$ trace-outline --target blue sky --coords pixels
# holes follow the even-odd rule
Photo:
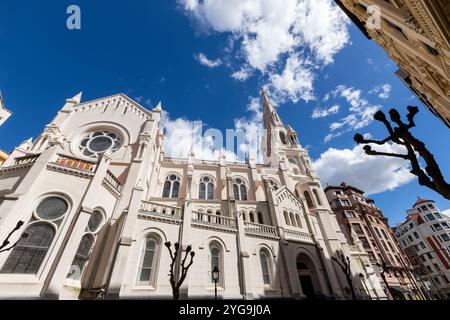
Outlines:
[[[414,131],[435,155],[445,175],[449,177],[448,129],[419,103],[395,75],[396,66],[374,42],[368,40],[343,18],[329,17],[337,23],[327,21],[327,13],[338,14],[329,5],[329,0],[310,2],[311,10],[331,10],[317,16],[312,16],[297,25],[301,30],[291,39],[283,34],[287,19],[274,19],[270,13],[285,14],[274,4],[273,10],[261,9],[260,0],[245,0],[236,5],[231,0],[226,3],[235,7],[232,15],[225,4],[221,7],[203,6],[195,0],[165,1],[136,0],[125,3],[121,1],[16,1],[0,1],[0,87],[7,106],[14,114],[0,129],[0,148],[10,150],[24,139],[37,136],[68,98],[83,90],[83,101],[122,92],[149,107],[161,101],[172,122],[180,118],[185,123],[200,119],[209,127],[221,129],[234,128],[238,119],[247,124],[257,121],[257,115],[248,109],[251,99],[258,97],[261,86],[266,86],[278,109],[281,118],[295,129],[303,146],[307,146],[316,165],[324,183],[337,183],[344,179],[373,192],[371,196],[393,224],[404,216],[417,196],[434,199],[441,209],[449,209],[450,203],[431,190],[418,186],[416,179],[407,176],[406,164],[384,159],[373,159],[365,161],[352,139],[355,132],[370,133],[375,137],[384,138],[385,132],[381,124],[372,122],[363,117],[376,107],[386,111],[397,106],[404,114],[407,105],[418,105],[421,111],[417,117],[418,126]],[[75,3],[81,8],[81,30],[67,30],[66,25],[66,8]],[[311,114],[315,111],[331,110],[327,116],[313,119]],[[247,21],[236,13],[253,13],[258,19]],[[249,77],[239,80],[232,74],[243,69]],[[329,28],[324,35],[312,28],[315,24]],[[350,114],[356,117],[354,123],[344,121]],[[330,134],[339,135],[326,142],[325,137]],[[302,7],[295,13],[302,17]],[[387,91],[375,89],[384,85]],[[329,127],[334,123],[336,128],[333,132]],[[293,15],[292,21],[301,21]]]

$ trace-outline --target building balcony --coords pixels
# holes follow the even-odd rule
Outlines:
[[[309,233],[298,231],[293,230],[289,229],[284,229],[285,239],[287,240],[299,242],[303,242],[314,243],[312,235]]]
[[[245,222],[245,232],[246,236],[261,238],[268,239],[277,239],[277,241],[280,237],[279,238],[278,228],[272,226],[260,224],[255,223]]]
[[[122,185],[120,181],[108,170],[107,170],[106,174],[103,180],[102,185],[108,189],[111,193],[117,197],[121,196]]]
[[[97,162],[84,160],[79,159],[74,157],[61,154],[58,154],[56,161],[50,162],[47,166],[48,169],[54,171],[74,175],[81,177],[87,178],[91,178],[94,176],[97,166]]]
[[[192,211],[192,226],[198,228],[206,229],[210,229],[218,231],[229,232],[236,232],[237,230],[236,224],[236,220],[233,218],[214,214],[196,211]]]
[[[173,224],[181,224],[182,220],[182,208],[173,206],[166,205],[162,205],[154,202],[148,201],[142,201],[141,204],[138,217],[143,219],[147,219],[162,222]]]
[[[11,165],[2,167],[0,170],[0,173],[7,172],[16,171],[29,168],[36,162],[40,155],[41,154],[33,154],[35,155],[31,155],[19,157],[15,158],[13,163]]]

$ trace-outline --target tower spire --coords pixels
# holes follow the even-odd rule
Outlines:
[[[3,97],[1,90],[0,91],[0,109],[5,108],[4,104]]]
[[[269,130],[275,127],[279,126],[283,126],[283,124],[271,101],[270,101],[264,88],[262,88],[261,91],[263,110],[264,123],[265,129]]]

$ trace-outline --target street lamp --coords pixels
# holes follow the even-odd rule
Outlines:
[[[213,269],[212,273],[212,277],[215,284],[215,300],[217,300],[217,283],[219,279],[220,272],[217,266],[216,265]]]

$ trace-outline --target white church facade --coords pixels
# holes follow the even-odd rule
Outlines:
[[[5,239],[20,219],[24,224],[18,232],[13,234],[10,241],[18,244],[11,250],[0,254],[0,298],[59,299],[171,299],[172,293],[168,274],[171,260],[164,242],[181,243],[185,249],[190,244],[195,252],[194,262],[181,289],[181,298],[214,298],[214,284],[210,273],[215,266],[219,267],[218,296],[222,299],[351,299],[348,283],[342,269],[331,259],[342,254],[350,258],[353,284],[358,298],[387,299],[366,255],[359,242],[356,246],[348,245],[332,211],[306,150],[301,146],[293,129],[283,123],[263,92],[264,125],[268,133],[265,145],[267,164],[259,164],[250,158],[246,163],[228,162],[223,155],[216,161],[198,160],[192,152],[186,159],[174,159],[164,155],[160,105],[149,111],[125,95],[121,94],[81,103],[81,94],[69,99],[53,120],[35,141],[27,140],[17,147],[0,169],[0,240]],[[20,239],[21,233],[27,233],[29,237]]]

